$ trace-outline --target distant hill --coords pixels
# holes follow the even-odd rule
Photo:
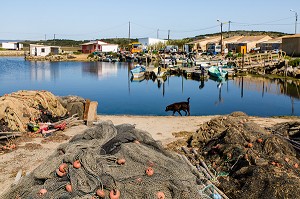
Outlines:
[[[91,40],[81,40],[59,39],[55,39],[57,40],[53,40],[27,41],[22,41],[20,42],[24,44],[24,48],[29,46],[29,44],[34,44],[53,45],[65,47],[67,46],[78,47],[83,43],[89,42]],[[235,36],[249,36],[268,35],[274,38],[276,37],[280,37],[285,35],[289,35],[287,33],[270,31],[254,31],[238,30],[236,31],[224,31],[223,34],[224,38]],[[181,46],[189,42],[207,37],[218,36],[220,35],[220,32],[216,33],[200,35],[193,37],[192,37],[181,39],[172,40],[172,39],[167,43],[170,45],[176,45]],[[128,44],[137,41],[137,39],[119,38],[103,38],[98,40],[113,44],[118,44],[121,48],[126,47],[128,47]]]
[[[287,33],[271,31],[251,31],[241,30],[237,30],[235,31],[224,31],[223,33],[223,37],[226,38],[234,36],[252,36],[267,35],[274,38],[283,36],[288,35]],[[193,37],[190,39],[196,40],[201,39],[207,37],[217,36],[220,35],[220,32],[216,33],[202,35],[198,35],[194,37]]]
[[[30,43],[31,44],[37,44],[53,46],[70,46],[77,47],[81,44],[87,42],[89,42],[89,40],[77,40],[61,39],[57,39],[53,40],[47,40],[33,41],[29,41],[27,40],[22,42],[20,42],[24,44],[24,47],[28,47]]]

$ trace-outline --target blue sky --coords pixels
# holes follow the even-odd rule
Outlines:
[[[199,0],[113,0],[106,1],[100,0],[1,0],[0,21],[0,39],[13,39],[42,40],[46,37],[48,39],[53,39],[55,33],[57,39],[73,39],[77,40],[103,38],[128,37],[128,25],[131,21],[131,38],[148,37],[153,37],[166,38],[170,29],[170,39],[177,39],[196,36],[202,34],[220,32],[220,25],[217,19],[223,22],[232,21],[231,26],[231,30],[253,30],[276,31],[288,33],[294,33],[295,25],[295,13],[290,11],[291,8],[300,14],[300,0],[253,0],[249,1],[245,0],[216,0],[212,1],[208,0],[203,1]],[[300,33],[300,17],[298,23],[298,33]],[[223,29],[228,31],[228,25],[224,24]]]

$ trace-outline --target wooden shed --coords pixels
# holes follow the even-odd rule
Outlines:
[[[283,38],[282,39],[282,50],[285,51],[288,56],[293,56],[291,57],[300,56],[300,34],[296,34],[296,35],[287,36]]]

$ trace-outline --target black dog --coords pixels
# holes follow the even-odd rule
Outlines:
[[[187,100],[187,102],[180,102],[174,103],[170,105],[167,106],[165,110],[166,111],[171,111],[169,110],[173,111],[173,117],[175,113],[176,112],[177,112],[182,116],[181,112],[180,112],[181,110],[185,112],[185,116],[186,115],[188,114],[190,117],[190,106],[189,104],[190,96]]]

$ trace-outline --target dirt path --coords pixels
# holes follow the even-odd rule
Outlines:
[[[66,142],[75,135],[83,132],[87,127],[82,125],[82,126],[73,127],[59,134],[61,135],[55,139],[54,138],[47,142],[44,138],[33,138],[26,140],[17,145],[17,149],[9,153],[0,155],[0,187],[1,185],[0,195],[14,182],[16,174],[22,169],[23,176],[34,169],[50,155],[61,144]],[[99,115],[99,120],[103,121],[110,120],[116,125],[126,123],[132,124],[136,126],[136,128],[149,132],[155,140],[161,141],[164,145],[175,140],[175,137],[171,134],[175,132],[185,131],[194,132],[198,129],[200,125],[217,116],[192,116],[188,117],[160,116],[111,116]],[[261,118],[253,118],[250,119],[264,127],[272,126],[277,123],[289,121],[294,119]]]

